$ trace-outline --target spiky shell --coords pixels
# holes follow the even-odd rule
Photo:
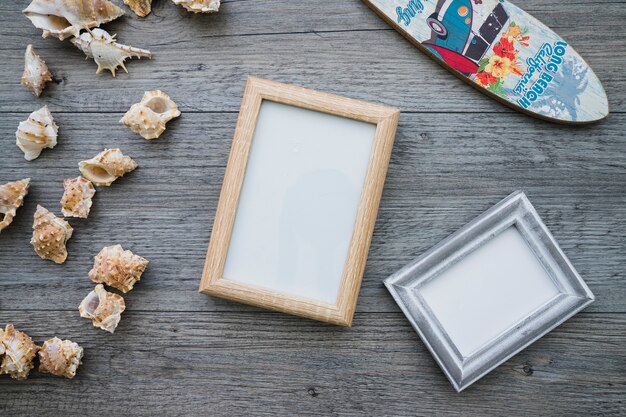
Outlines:
[[[55,123],[51,114],[47,106],[31,113],[27,120],[20,122],[16,134],[16,144],[24,153],[25,160],[31,160],[36,159],[44,148],[53,148],[57,143],[57,139],[58,127]]]
[[[25,67],[21,79],[21,84],[23,85],[36,96],[39,96],[45,87],[47,82],[52,80],[52,76],[44,60],[36,54],[34,49],[30,43],[27,47],[25,54]]]
[[[124,3],[136,14],[140,17],[144,17],[148,15],[151,11],[151,6],[152,0],[124,0]]]
[[[95,194],[95,189],[91,181],[81,177],[64,180],[64,193],[61,202],[62,212],[65,217],[70,217],[87,218],[89,214],[92,203],[92,198]]]
[[[83,176],[98,186],[109,186],[113,181],[127,173],[132,171],[138,167],[137,163],[131,158],[122,154],[121,149],[106,149],[91,159],[79,162],[79,169]]]
[[[55,215],[43,207],[38,205],[34,216],[33,233],[31,243],[34,247],[35,251],[42,259],[51,260],[58,264],[64,263],[67,257],[66,243],[72,237],[73,229],[68,222],[55,216]]]
[[[8,374],[13,378],[19,380],[23,380],[27,378],[31,369],[34,368],[33,361],[39,348],[28,335],[23,332],[15,330],[13,324],[7,324],[4,331],[0,330],[0,352],[4,352],[4,357],[0,366],[0,374]]]
[[[84,32],[78,37],[72,39],[71,42],[85,53],[88,58],[93,58],[98,66],[96,73],[97,75],[104,70],[109,70],[115,78],[115,72],[119,66],[127,73],[129,73],[124,64],[124,60],[133,57],[141,58],[142,57],[152,58],[150,51],[120,44],[116,42],[115,35],[111,35],[102,29],[97,28],[90,31]]]
[[[117,294],[112,293],[105,290],[102,284],[98,284],[93,291],[89,293],[81,303],[79,309],[81,317],[87,318],[91,319],[94,326],[102,329],[113,334],[121,318],[121,314],[125,309],[125,303],[123,297]]]
[[[81,360],[83,356],[83,348],[76,343],[69,340],[62,340],[56,337],[44,342],[38,354],[40,363],[38,370],[43,373],[47,373],[71,379],[75,376],[78,366],[82,363]]]
[[[196,13],[215,13],[219,11],[220,4],[220,0],[172,0],[176,5],[180,5],[184,7],[188,11]]]
[[[0,185],[0,215],[3,215],[2,221],[0,221],[0,232],[11,224],[18,208],[23,205],[24,198],[28,193],[30,178],[21,180]]]
[[[139,281],[149,262],[145,259],[139,256],[134,254],[129,250],[124,250],[120,244],[103,248],[94,259],[94,265],[88,275],[93,282],[105,284],[126,293],[133,289],[134,284]]]
[[[124,11],[113,3],[107,0],[33,0],[23,12],[28,19],[38,28],[43,30],[43,37],[52,36],[62,40],[72,36],[77,37],[82,28],[92,28],[111,21],[123,15]]]
[[[166,123],[174,118],[179,117],[181,113],[176,104],[168,95],[159,90],[147,91],[140,102],[135,104],[128,110],[120,121],[120,123],[126,126],[146,139],[151,139],[158,138],[166,128]]]

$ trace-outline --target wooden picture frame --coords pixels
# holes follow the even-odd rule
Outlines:
[[[350,326],[352,321],[382,192],[400,113],[399,109],[315,91],[291,85],[250,77],[247,81],[218,205],[199,291],[203,293],[269,309],[343,326]],[[254,285],[224,277],[224,270],[235,224],[241,195],[258,119],[264,102],[276,103],[375,125],[369,158],[364,162],[364,181],[356,209],[356,214],[335,302],[322,301]]]

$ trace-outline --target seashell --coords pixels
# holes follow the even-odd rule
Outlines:
[[[168,95],[159,90],[146,92],[140,102],[133,105],[120,121],[123,124],[146,139],[151,139],[158,138],[165,129],[165,124],[174,118],[179,117],[181,113],[178,109],[176,103],[170,99]]]
[[[121,66],[126,73],[129,73],[123,62],[127,59],[133,57],[139,58],[144,57],[151,58],[150,51],[116,43],[115,35],[111,35],[104,30],[96,28],[90,31],[84,32],[78,37],[72,39],[71,42],[77,47],[83,51],[88,58],[93,58],[98,66],[96,73],[97,75],[103,70],[109,70],[115,78],[117,68]]]
[[[103,248],[95,258],[94,266],[90,271],[88,275],[91,280],[96,283],[102,283],[117,289],[125,293],[133,289],[134,284],[140,280],[142,274],[148,265],[148,260],[134,254],[129,250],[124,250],[120,244]]]
[[[37,158],[40,154],[43,148],[54,148],[57,142],[57,137],[58,127],[55,123],[50,112],[46,105],[44,107],[30,114],[27,120],[20,122],[16,134],[16,144],[24,153],[25,159],[30,161]]]
[[[44,89],[47,82],[52,80],[52,76],[44,60],[36,54],[33,47],[29,44],[27,47],[25,54],[25,68],[21,80],[21,84],[38,97]]]
[[[113,181],[127,173],[132,171],[138,167],[137,163],[131,158],[122,154],[121,149],[106,149],[91,159],[79,162],[79,169],[83,176],[98,186],[109,186]]]
[[[55,215],[43,207],[38,205],[34,216],[33,235],[31,243],[34,247],[36,252],[42,259],[51,260],[58,264],[64,263],[67,257],[66,243],[72,237],[73,229],[68,222],[55,216]]]
[[[181,5],[186,9],[191,12],[198,13],[214,13],[218,12],[220,5],[220,0],[172,0],[177,5]]]
[[[136,14],[140,17],[144,17],[148,15],[151,11],[151,6],[152,0],[123,0],[126,5]]]
[[[3,215],[3,219],[0,222],[0,232],[11,224],[18,208],[22,206],[24,198],[28,193],[28,189],[30,181],[30,178],[25,179],[0,185],[0,215]]]
[[[4,357],[0,366],[0,374],[10,374],[12,378],[19,380],[23,380],[27,378],[31,369],[34,367],[33,362],[39,347],[35,345],[30,337],[24,333],[19,331],[15,331],[13,324],[7,324],[4,331],[0,330],[0,353],[4,353]]]
[[[90,29],[118,18],[124,14],[123,10],[108,0],[33,0],[23,12],[26,17],[38,28],[43,30],[43,37],[52,36],[62,40],[71,36],[78,37],[81,29],[86,28]]]
[[[78,366],[82,364],[81,360],[83,356],[83,348],[76,343],[69,340],[62,340],[55,338],[45,341],[39,352],[39,358],[40,364],[38,370],[43,373],[49,373],[58,376],[64,377],[71,379],[75,376]]]
[[[88,180],[78,176],[77,178],[64,180],[64,193],[61,202],[62,208],[62,212],[65,217],[72,217],[87,218],[89,214],[92,203],[92,198],[96,192],[92,183]]]
[[[102,284],[98,284],[93,291],[88,294],[79,306],[79,310],[81,317],[88,318],[92,320],[94,326],[114,334],[114,332],[121,318],[121,314],[125,309],[125,303],[123,297],[117,294],[112,293],[105,290]]]

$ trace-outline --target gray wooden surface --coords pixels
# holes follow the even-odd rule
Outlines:
[[[155,0],[152,15],[142,20],[131,14],[107,26],[122,42],[152,50],[154,60],[128,63],[129,74],[95,76],[95,65],[67,42],[40,38],[39,32],[19,12],[28,2],[4,0],[0,7],[0,183],[31,176],[32,190],[13,224],[0,235],[0,325],[11,322],[40,342],[53,336],[73,339],[87,349],[83,365],[73,381],[36,374],[22,383],[0,376],[0,416],[185,415],[237,416],[360,415],[491,415],[495,416],[626,415],[626,82],[626,1],[617,0],[555,2],[534,0],[518,3],[568,40],[594,68],[609,95],[612,115],[598,125],[576,128],[553,125],[511,111],[455,79],[404,40],[358,0],[295,0],[225,1],[218,16],[195,16],[165,0]],[[246,76],[254,75],[399,107],[403,111],[353,327],[344,329],[200,295],[196,292]],[[456,394],[380,282],[387,276],[517,188],[524,189],[565,252],[596,295],[597,302],[463,392]],[[99,188],[89,220],[70,220],[75,229],[66,263],[60,266],[37,258],[29,243],[33,214],[38,203],[58,213],[63,179],[78,175],[77,161],[91,157],[105,147],[120,147],[137,160],[141,168],[107,188]],[[100,247],[118,242],[151,261],[138,287],[126,296],[128,308],[115,335],[104,334],[78,315],[77,306],[93,285],[86,276]],[[145,90],[157,88],[168,92],[184,112],[159,140],[148,142],[116,123]],[[13,142],[17,123],[47,103],[60,127],[58,146],[28,163]],[[19,85],[24,49],[31,42],[50,66],[55,78],[38,100]]]

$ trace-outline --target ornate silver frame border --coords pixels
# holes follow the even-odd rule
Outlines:
[[[562,251],[526,196],[522,191],[516,191],[447,238],[383,281],[391,294],[457,391],[461,391],[550,331],[594,301],[594,296]],[[511,226],[516,227],[561,293],[526,317],[479,350],[467,357],[461,355],[420,294],[420,287],[436,277],[442,272]]]

